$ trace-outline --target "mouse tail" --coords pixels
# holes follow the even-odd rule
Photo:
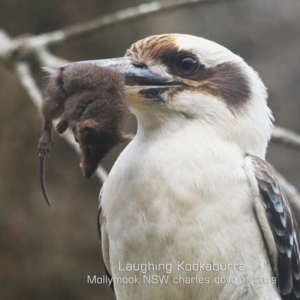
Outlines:
[[[51,203],[48,197],[45,182],[45,156],[44,154],[40,154],[39,157],[39,174],[41,189],[45,200],[48,205],[51,206]]]

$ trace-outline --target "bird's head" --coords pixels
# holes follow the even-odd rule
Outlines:
[[[195,36],[180,34],[166,34],[148,37],[133,44],[126,52],[124,57],[120,58],[90,61],[98,66],[117,70],[125,75],[126,87],[126,99],[129,106],[138,119],[139,126],[146,130],[178,130],[193,121],[195,129],[206,126],[213,134],[218,135],[221,139],[236,143],[243,152],[264,157],[268,141],[270,137],[272,128],[272,114],[267,105],[267,93],[264,85],[256,72],[239,57],[227,49],[213,42]]]

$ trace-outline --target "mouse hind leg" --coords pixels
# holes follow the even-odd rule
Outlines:
[[[54,144],[53,143],[52,134],[52,120],[45,120],[44,123],[43,130],[40,136],[39,142],[38,143],[39,155],[43,157],[49,153],[50,145]]]
[[[52,121],[62,115],[65,109],[65,104],[67,97],[66,93],[62,90],[62,84],[60,79],[56,77],[50,77],[47,82],[46,86],[43,92],[43,100],[41,110],[42,115],[43,119],[43,127],[38,144],[38,147],[40,156],[44,156],[49,153],[50,146],[53,144],[52,131]]]

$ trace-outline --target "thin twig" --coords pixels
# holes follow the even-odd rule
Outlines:
[[[38,53],[38,56],[39,62],[41,66],[45,66],[51,68],[57,69],[63,65],[67,64],[68,62],[68,60],[62,58],[54,55],[47,50],[49,49],[43,48],[42,47]]]
[[[16,73],[18,76],[23,87],[24,87],[35,106],[36,106],[39,110],[41,105],[42,99],[42,95],[31,73],[30,67],[28,63],[20,61],[20,62],[15,63],[15,69]],[[66,132],[62,137],[75,149],[78,154],[80,154],[80,150],[77,143],[75,142],[74,138],[70,132]],[[106,171],[100,164],[99,167],[96,173],[97,177],[101,180],[102,184],[106,179],[108,175]]]
[[[300,151],[300,135],[297,134],[292,131],[281,127],[275,126],[273,130],[272,135],[271,142],[275,144],[283,145],[284,146],[287,148],[289,148]]]

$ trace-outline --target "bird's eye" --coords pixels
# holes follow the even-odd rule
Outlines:
[[[182,57],[178,59],[176,63],[176,66],[180,74],[186,76],[190,76],[197,72],[199,68],[199,64],[197,60],[195,58],[191,57]]]

